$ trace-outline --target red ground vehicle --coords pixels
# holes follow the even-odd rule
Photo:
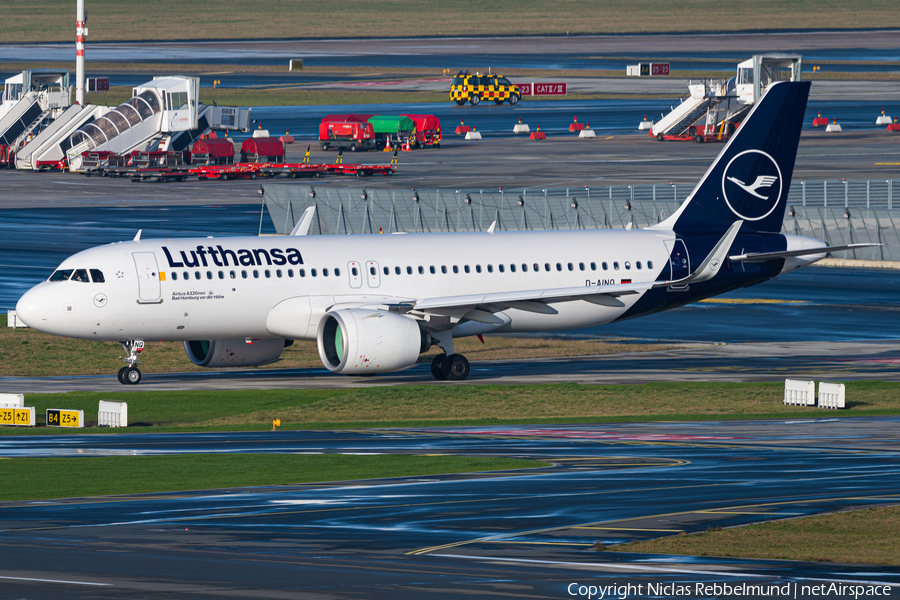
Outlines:
[[[205,138],[195,141],[191,147],[192,159],[192,163],[197,164],[211,165],[234,164],[235,149],[231,141],[227,139]]]
[[[424,148],[428,145],[439,147],[442,139],[440,120],[437,116],[426,114],[404,114],[403,116],[407,117],[415,122],[416,126],[415,140],[418,148]]]
[[[10,152],[9,146],[5,144],[0,144],[0,168],[8,168],[11,161],[11,156],[14,156],[14,152]]]
[[[328,121],[324,120],[319,124],[319,140],[323,150],[348,148],[352,151],[367,150],[375,148],[375,137],[374,130],[371,124],[365,121],[353,120]],[[329,115],[335,117],[360,117],[363,115]]]
[[[278,138],[270,137],[258,137],[248,139],[243,142],[241,148],[241,163],[253,162],[254,163],[283,163],[285,155],[284,145]]]

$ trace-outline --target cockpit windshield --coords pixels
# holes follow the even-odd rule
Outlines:
[[[55,271],[50,277],[49,281],[53,282],[60,281],[67,281],[73,273],[74,269],[64,269]]]

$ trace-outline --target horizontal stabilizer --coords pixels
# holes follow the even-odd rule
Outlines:
[[[765,262],[771,260],[794,257],[821,254],[831,252],[864,248],[883,245],[879,243],[859,243],[839,246],[830,246],[791,251],[770,252],[762,253],[750,253],[727,257],[734,262],[743,262],[754,263]]]

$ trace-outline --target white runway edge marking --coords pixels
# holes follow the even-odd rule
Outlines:
[[[496,557],[484,557],[449,554],[429,554],[433,556],[483,561],[496,561],[586,567],[594,567],[651,572],[656,572],[723,576],[774,579],[793,579],[805,581],[821,581],[868,585],[883,585],[893,587],[900,587],[899,583],[859,580],[850,580],[830,578],[794,577],[784,577],[776,575],[755,574],[732,571],[693,570],[658,567],[629,565],[617,563],[589,563],[510,558]]]
[[[51,583],[68,584],[92,586],[112,586],[112,584],[104,583],[73,581],[48,579],[32,578],[5,576],[0,576],[0,579],[7,580],[29,581],[34,582],[42,582]]]

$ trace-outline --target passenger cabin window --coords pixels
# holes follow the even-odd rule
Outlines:
[[[353,276],[357,276],[358,274],[358,270],[356,267],[352,267],[351,272]]]
[[[90,269],[90,274],[92,279],[94,283],[105,283],[105,278],[103,274],[100,270],[96,269]]]
[[[293,278],[294,277],[294,273],[292,269],[288,269],[287,272],[287,274],[289,278]]]
[[[586,270],[585,269],[585,264],[582,262],[580,262],[579,265],[579,269],[582,271]]]
[[[602,269],[604,270],[608,270],[608,264],[607,262],[603,262],[602,265]]]
[[[647,268],[649,269],[653,269],[653,265],[652,261],[647,261]]]
[[[420,274],[424,274],[424,267],[420,265],[419,267],[418,265],[418,273]]]
[[[390,271],[391,270],[387,267],[383,267],[383,271],[384,275],[389,275]]]
[[[327,268],[323,268],[322,271],[323,278],[324,277],[328,277],[329,273]]]
[[[505,271],[505,268],[503,264],[499,264],[498,267],[499,272],[502,273]]]
[[[301,269],[298,269],[298,273],[301,278],[306,276],[306,274],[305,269]]]
[[[592,271],[596,271],[596,264],[595,262],[591,262],[590,265],[590,267]]]
[[[446,266],[442,264],[441,269],[442,274],[447,274],[448,271]]]
[[[510,267],[510,271],[514,273],[515,271],[516,273],[516,266],[515,264],[511,264]]]
[[[311,268],[313,269],[310,269],[310,274],[312,277],[316,277],[317,275],[317,271],[315,268]]]
[[[201,275],[199,271],[198,271],[194,273],[194,275],[196,280],[200,280],[201,279]]]
[[[259,278],[259,271],[257,270],[253,270],[252,273],[254,278]]]
[[[407,274],[411,275],[413,272],[412,268],[411,266],[407,266],[406,271],[407,269]]]
[[[452,270],[454,274],[458,274],[459,272],[458,266],[457,265],[453,265]]]
[[[642,265],[641,261],[637,261],[635,266],[636,266],[637,269],[642,269]]]
[[[488,263],[487,268],[488,273],[492,273],[493,271],[493,266],[489,264]]]
[[[619,270],[619,264],[616,260],[616,262],[613,262],[613,266],[614,270]]]
[[[206,273],[207,279],[211,280],[212,278],[213,280],[213,275],[211,271],[207,271]]]
[[[573,263],[567,263],[567,267],[569,271],[573,271],[574,270],[574,266]]]
[[[270,270],[266,269],[265,271],[264,269],[264,274],[266,278],[270,278],[271,277],[271,273]]]
[[[549,263],[545,263],[544,267],[546,272],[548,272],[552,269],[551,268]]]
[[[436,272],[435,265],[434,267],[433,265],[429,267],[429,270],[431,274],[436,274]]]
[[[247,272],[246,270],[242,270],[241,273],[242,278],[245,279],[247,278]]]
[[[558,271],[562,271],[562,267],[561,263],[556,263],[556,270]]]
[[[479,264],[477,264],[475,268],[476,272],[477,273],[481,273],[481,265]]]
[[[626,261],[624,264],[624,266],[626,270],[630,270],[631,269],[631,265],[630,261]]]
[[[400,275],[401,273],[401,269],[398,265],[396,268],[395,266],[395,274]]]
[[[470,269],[469,265],[465,265],[464,268],[465,273],[470,273]]]
[[[173,280],[178,280],[178,276],[177,272],[172,272],[171,275]]]
[[[276,277],[281,278],[282,276],[282,272],[279,268],[275,273],[276,273]]]
[[[79,282],[90,282],[88,274],[86,269],[76,269],[72,275],[71,280]]]
[[[522,266],[522,270],[523,272],[527,272],[528,270],[528,265],[525,263],[523,263]]]

